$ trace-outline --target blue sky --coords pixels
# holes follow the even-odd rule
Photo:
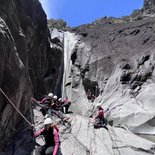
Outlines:
[[[121,16],[130,15],[133,10],[141,8],[143,5],[143,1],[145,0],[38,0],[41,2],[44,9],[47,15],[48,19],[52,18],[56,19],[60,19],[60,18],[66,21],[69,26],[78,26],[78,25],[90,23],[96,19],[106,16],[121,17]]]

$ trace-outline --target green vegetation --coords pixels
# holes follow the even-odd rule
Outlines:
[[[53,19],[49,19],[47,20],[48,24],[48,26],[51,30],[51,28],[55,28],[63,30],[66,30],[67,23],[61,19],[56,19],[58,20]]]
[[[131,16],[133,19],[134,20],[141,20],[143,16],[142,11],[140,10],[134,10],[131,15]]]

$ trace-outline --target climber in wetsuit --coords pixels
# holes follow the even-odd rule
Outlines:
[[[45,140],[45,145],[43,146],[39,146],[35,151],[35,155],[57,155],[59,151],[59,140],[58,129],[55,125],[53,128],[52,123],[52,122],[51,118],[46,118],[44,121],[44,128],[43,128],[37,132],[35,133],[34,131],[34,137],[38,137],[39,135],[43,135]]]
[[[70,106],[71,106],[71,102],[68,98],[67,96],[66,98],[62,99],[60,97],[59,102],[59,103],[61,107],[62,112],[65,114],[67,114]]]
[[[95,129],[103,127],[104,128],[108,130],[107,126],[106,127],[106,123],[107,125],[105,117],[104,116],[104,111],[102,107],[101,106],[97,106],[97,116],[95,118],[94,128],[97,128]]]
[[[53,94],[51,93],[49,93],[47,97],[43,98],[41,101],[37,101],[35,98],[31,98],[33,102],[34,102],[41,106],[41,108],[42,106],[41,111],[44,116],[48,113],[49,108],[51,105],[53,101]]]

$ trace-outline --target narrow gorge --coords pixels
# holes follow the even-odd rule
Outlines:
[[[154,104],[155,100],[155,11],[155,4],[153,0],[144,0],[144,5],[142,9],[134,11],[130,16],[126,16],[121,18],[105,17],[98,19],[91,23],[72,28],[58,29],[55,27],[48,29],[46,16],[38,0],[1,0],[0,5],[0,70],[1,74],[0,79],[0,87],[14,104],[31,123],[35,122],[36,130],[40,129],[43,125],[44,118],[39,110],[31,104],[31,96],[39,99],[51,91],[59,97],[68,97],[72,103],[70,109],[71,113],[65,115],[70,119],[68,124],[58,123],[60,137],[61,155],[142,155],[155,154],[155,108]],[[31,155],[34,149],[36,144],[31,134],[31,128],[8,101],[2,93],[0,93],[0,131],[0,155]],[[97,105],[104,107],[105,115],[109,123],[108,128],[108,132],[105,128],[94,129],[93,123]],[[88,89],[95,97],[94,101],[87,100],[87,95]],[[37,139],[37,143],[42,144],[42,139]],[[57,118],[53,118],[56,122],[61,120]]]

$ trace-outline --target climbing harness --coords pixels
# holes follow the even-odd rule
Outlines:
[[[13,103],[7,96],[1,88],[0,89],[0,90],[5,97],[14,108],[21,116],[30,126],[32,126],[31,122],[25,117]]]

